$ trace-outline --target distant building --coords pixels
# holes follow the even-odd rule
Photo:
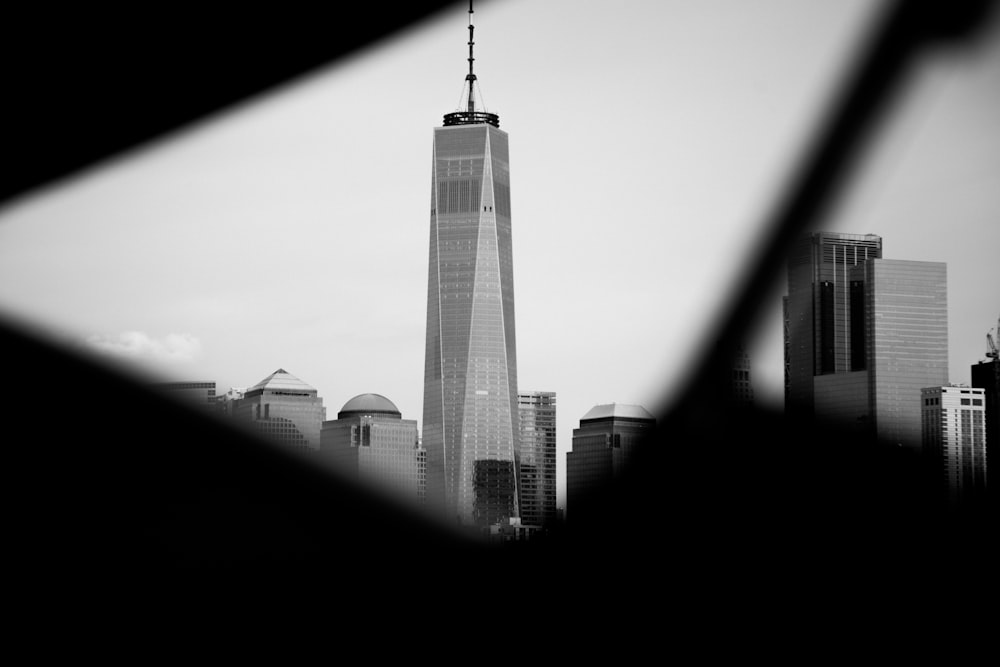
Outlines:
[[[323,421],[320,440],[322,456],[336,469],[406,501],[423,504],[426,496],[426,450],[420,445],[416,420],[403,420],[401,414],[393,403],[382,395],[368,393],[356,396],[343,405],[335,420]]]
[[[655,417],[640,406],[613,403],[595,406],[580,419],[580,427],[573,430],[572,451],[567,453],[567,477],[566,518],[570,524],[588,512],[595,492],[608,485],[625,469],[631,459],[635,448],[652,433],[656,425]]]
[[[1000,359],[995,358],[990,361],[982,361],[975,365],[971,366],[971,386],[983,389],[985,406],[985,434],[987,446],[987,458],[996,462],[1000,461]]]
[[[865,369],[861,346],[860,302],[851,299],[852,282],[849,271],[871,259],[882,258],[882,238],[872,234],[863,235],[828,232],[803,233],[795,242],[787,259],[787,296],[783,298],[785,366],[785,409],[789,414],[813,416],[814,377]]]
[[[788,295],[784,301],[786,381],[786,411],[794,415],[811,416],[873,439],[918,449],[922,441],[920,406],[921,388],[948,384],[947,295],[947,272],[945,263],[883,259],[881,236],[819,232],[800,236],[790,256],[788,266]]]
[[[860,424],[866,433],[883,442],[919,449],[922,441],[920,399],[923,387],[948,384],[947,293],[946,264],[937,262],[873,259],[849,271],[854,349],[851,356],[852,368],[859,369],[814,377],[816,414],[843,424]]]
[[[922,426],[924,454],[935,469],[940,470],[944,488],[951,506],[964,505],[983,500],[986,494],[987,482],[987,468],[984,390],[959,384],[949,384],[944,386],[924,388],[921,393]]]
[[[218,409],[220,413],[231,416],[237,400],[243,398],[246,391],[245,387],[237,388],[231,387],[228,391],[218,396]]]
[[[526,525],[547,526],[556,519],[556,467],[557,457],[556,392],[518,392],[520,432],[520,451],[517,460],[518,484],[518,502],[521,523]]]
[[[216,383],[204,381],[181,381],[177,382],[166,382],[156,383],[152,386],[157,390],[195,407],[212,413],[221,411],[221,397],[216,395]]]
[[[281,368],[246,390],[241,398],[236,398],[230,402],[230,415],[236,420],[250,423],[269,439],[303,451],[318,451],[320,447],[320,430],[325,417],[325,409],[316,389]]]

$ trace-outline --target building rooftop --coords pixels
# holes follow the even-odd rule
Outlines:
[[[355,396],[345,403],[338,414],[338,418],[346,414],[353,413],[373,413],[402,415],[397,407],[388,399],[380,394],[372,393],[366,393]]]
[[[315,393],[316,389],[289,373],[283,369],[279,369],[268,376],[246,391],[248,393],[258,390],[280,391],[309,392]]]
[[[610,403],[595,406],[582,417],[581,421],[597,419],[603,419],[617,417],[621,418],[640,419],[646,419],[655,421],[655,417],[641,406],[628,404]]]

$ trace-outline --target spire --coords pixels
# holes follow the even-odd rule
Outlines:
[[[473,38],[474,26],[472,22],[473,6],[473,0],[469,1],[469,40],[468,44],[469,48],[469,72],[466,78],[468,85],[468,103],[467,110],[471,113],[475,112],[474,91],[474,84],[476,77],[473,71],[473,65],[474,61],[473,50],[474,42]]]
[[[466,109],[444,115],[444,126],[456,125],[479,124],[487,123],[499,128],[499,115],[483,111],[476,111],[475,104],[475,90],[477,77],[474,73],[474,26],[472,21],[473,7],[473,0],[469,1],[469,39],[468,43],[469,51],[468,61],[469,65],[469,70],[465,80],[468,91]]]

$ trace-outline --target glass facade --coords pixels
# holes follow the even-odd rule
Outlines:
[[[840,426],[891,443],[918,448],[921,442],[920,394],[923,387],[947,384],[948,369],[946,267],[944,263],[875,259],[849,270],[853,301],[846,306],[854,315],[851,323],[852,337],[847,346],[859,350],[851,365],[861,356],[865,370],[850,370],[813,377],[813,402],[815,418],[834,421]]]
[[[922,388],[948,384],[947,276],[945,263],[879,259],[867,263],[857,269],[858,277],[863,276],[865,287],[865,346],[868,370],[869,391],[877,437],[883,441],[918,448],[921,442],[920,396]]]
[[[364,394],[351,399],[338,414],[337,419],[323,422],[321,433],[321,457],[334,468],[352,478],[368,483],[375,489],[411,505],[423,507],[426,493],[426,450],[420,445],[416,420],[404,420],[392,402],[379,394]]]
[[[547,526],[556,519],[556,448],[557,444],[556,417],[556,396],[554,392],[519,392],[518,397],[520,420],[520,450],[517,457],[518,495],[521,523],[530,526]]]
[[[427,453],[427,492],[429,505],[446,517],[467,525],[489,526],[519,516],[514,465],[519,441],[509,167],[507,134],[490,123],[449,125],[434,129],[431,183],[429,264],[423,419],[423,443]]]
[[[882,240],[878,236],[816,232],[798,238],[788,261],[788,294],[783,302],[785,322],[786,411],[839,421],[845,428],[857,427],[880,440],[911,447],[921,446],[920,389],[948,383],[947,296],[946,267],[945,263],[882,259]]]
[[[864,369],[864,360],[856,357],[860,324],[852,308],[850,269],[866,261],[882,257],[882,241],[880,236],[819,232],[802,235],[793,246],[788,262],[788,294],[784,301],[785,363],[785,402],[787,411],[808,414],[813,412],[813,378],[820,375]]]
[[[248,422],[266,437],[283,445],[302,451],[314,452],[320,449],[320,429],[326,413],[316,389],[303,382],[283,369],[279,369],[257,384],[244,392],[242,396],[230,402],[230,413],[232,417],[243,422]]]

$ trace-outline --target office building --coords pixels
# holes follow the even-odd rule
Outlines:
[[[596,492],[612,483],[626,468],[635,450],[655,429],[656,421],[654,416],[638,405],[612,403],[595,406],[580,419],[579,428],[573,430],[571,451],[567,453],[566,487],[566,518],[569,523],[574,523],[590,512]]]
[[[278,369],[229,403],[229,414],[240,423],[249,424],[271,440],[300,451],[312,452],[319,450],[321,426],[325,418],[325,409],[316,389],[282,369]]]
[[[862,369],[819,375],[814,378],[815,415],[886,443],[919,449],[922,438],[920,406],[921,389],[948,383],[948,366],[946,265],[942,263],[876,259],[861,264],[850,271],[852,296],[851,309],[857,312],[852,321],[857,344],[852,352],[851,364]]]
[[[154,383],[153,388],[187,404],[214,414],[222,412],[222,396],[216,395],[216,383],[205,381],[179,381],[175,382],[166,382]]]
[[[783,298],[785,367],[785,410],[790,414],[809,416],[813,414],[813,377],[864,369],[863,362],[858,356],[861,310],[851,307],[851,281],[848,274],[851,269],[868,260],[882,257],[882,240],[880,236],[822,232],[803,234],[797,239],[789,253],[787,271],[787,296]]]
[[[886,259],[881,257],[881,238],[873,235],[852,235],[821,232],[802,236],[794,246],[788,269],[788,295],[784,300],[785,324],[786,410],[791,414],[809,416],[884,442],[920,449],[921,438],[920,389],[948,383],[947,274],[945,263]]]
[[[510,173],[507,134],[499,128],[499,116],[477,108],[475,100],[476,77],[473,73],[473,29],[470,9],[468,74],[466,78],[465,108],[445,115],[443,127],[434,128],[431,170],[430,233],[423,422],[423,444],[427,451],[427,502],[447,520],[470,526],[490,526],[518,516],[515,462],[519,439],[512,251]]]
[[[951,506],[963,506],[984,500],[987,486],[986,413],[984,390],[960,384],[949,384],[941,386],[924,388],[921,393],[922,427],[924,454],[932,465],[940,472],[940,480]]]
[[[426,452],[419,442],[416,420],[404,419],[394,403],[380,394],[366,393],[354,397],[345,403],[337,415],[337,419],[323,422],[320,437],[322,458],[338,471],[406,502],[422,506],[425,499],[426,481]]]
[[[518,402],[520,425],[520,450],[517,458],[518,486],[518,500],[521,524],[529,526],[549,526],[556,518],[556,467],[557,455],[556,392],[518,392]]]

